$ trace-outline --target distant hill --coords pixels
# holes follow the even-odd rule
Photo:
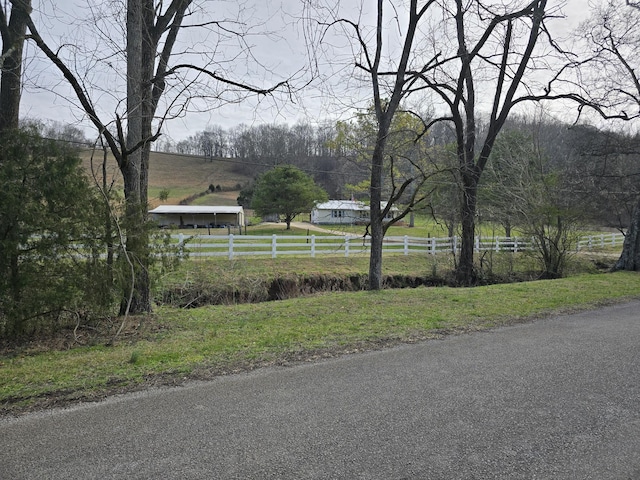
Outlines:
[[[240,188],[244,187],[253,180],[250,176],[240,173],[234,172],[232,159],[215,159],[211,161],[200,156],[157,152],[152,152],[150,160],[149,193],[151,207],[161,204],[158,198],[160,191],[165,189],[169,191],[169,197],[165,204],[177,204],[181,201],[199,193],[207,191],[211,184],[216,188],[216,192],[196,199],[189,203],[204,205],[235,205]],[[91,150],[87,150],[80,153],[84,166],[89,173],[92,168],[100,180],[102,177],[102,155],[97,151],[92,158]],[[117,184],[121,185],[122,181],[120,173],[114,158],[109,154],[107,161],[107,175],[109,179],[114,179]]]

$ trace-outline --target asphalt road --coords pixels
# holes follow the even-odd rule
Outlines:
[[[156,390],[113,398],[107,401],[0,421],[0,478],[8,479],[502,479],[639,479],[640,469],[640,301],[629,304],[503,328],[286,368],[271,368],[176,388]]]

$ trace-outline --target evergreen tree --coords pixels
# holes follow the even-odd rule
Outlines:
[[[259,177],[256,183],[251,205],[258,215],[262,216],[275,214],[283,217],[289,231],[292,219],[298,214],[310,211],[317,202],[327,201],[328,197],[326,192],[314,183],[313,179],[301,170],[291,165],[278,166]]]
[[[0,336],[19,336],[50,328],[53,323],[59,323],[62,316],[109,306],[112,289],[106,271],[106,262],[100,257],[103,232],[104,204],[81,171],[79,157],[66,143],[41,138],[35,126],[19,131],[7,131],[0,136],[0,251]]]

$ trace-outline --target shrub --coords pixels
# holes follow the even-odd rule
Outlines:
[[[106,260],[101,255],[104,251],[104,203],[82,172],[79,158],[67,143],[41,138],[35,126],[15,132],[7,132],[0,139],[0,269],[0,337],[18,337],[53,328],[67,318],[74,319],[109,308],[113,300],[113,287]]]

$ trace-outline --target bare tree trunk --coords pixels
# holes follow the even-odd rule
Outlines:
[[[141,24],[140,28],[141,38],[141,62],[139,66],[141,73],[140,83],[141,93],[141,128],[139,141],[144,142],[141,148],[140,189],[141,198],[145,205],[144,215],[146,219],[146,205],[148,197],[148,182],[150,153],[153,134],[152,125],[154,114],[156,107],[153,102],[152,93],[154,86],[152,82],[154,75],[154,64],[157,42],[153,36],[155,16],[153,0],[143,0],[141,15]]]
[[[135,272],[133,283],[125,282],[123,295],[120,308],[120,315],[127,313],[134,314],[151,312],[150,283],[148,268],[149,262],[149,237],[146,222],[146,201],[141,198],[140,191],[139,163],[130,160],[121,170],[124,178],[125,204],[126,249],[133,263]],[[132,299],[130,306],[127,302],[133,289]]]
[[[107,250],[107,256],[106,261],[110,283],[113,284],[114,276],[114,260],[115,254],[114,231],[112,215],[110,208],[106,208],[105,211],[105,232],[104,232]],[[102,190],[105,196],[109,194],[110,187],[107,180],[108,176],[107,166],[108,162],[108,155],[106,147],[103,145],[102,150],[103,154],[102,165]]]
[[[19,110],[21,95],[22,59],[27,23],[31,9],[31,0],[17,0],[12,2],[12,7],[9,21],[7,24],[4,10],[0,19],[2,23],[0,30],[2,34],[2,47],[0,87],[0,131],[19,128]]]
[[[629,227],[626,233],[622,251],[620,256],[613,269],[615,271],[623,270],[632,271],[640,271],[640,197],[634,207]]]
[[[461,250],[456,271],[456,279],[459,284],[470,286],[474,284],[476,279],[474,260],[475,230],[475,218],[477,206],[477,179],[473,173],[464,170],[461,174],[463,186],[461,210]]]
[[[511,238],[512,234],[512,226],[510,221],[508,220],[507,220],[503,222],[503,226],[505,230],[505,235],[507,238]]]
[[[143,63],[144,30],[144,4],[149,0],[129,0],[127,8],[127,129],[126,148],[127,152],[123,154],[120,169],[124,180],[125,206],[125,226],[127,234],[126,247],[134,265],[134,274],[133,285],[126,281],[120,309],[121,314],[129,313],[134,314],[151,312],[150,287],[148,268],[149,261],[148,246],[149,240],[146,225],[146,185],[143,190],[143,173],[146,169],[144,162],[144,149],[141,143],[144,138],[144,80],[150,79],[142,77],[147,73]],[[131,290],[133,294],[130,306],[128,302]]]
[[[378,131],[375,148],[372,156],[370,186],[370,226],[371,244],[369,274],[369,290],[378,290],[382,289],[382,249],[385,230],[384,230],[382,210],[381,206],[382,194],[384,153],[391,122],[389,113],[378,114]]]
[[[8,20],[4,8],[0,6],[0,29],[2,41],[2,49],[0,59],[0,133],[19,128],[19,110],[21,97],[22,75],[22,58],[28,18],[31,11],[31,0],[17,0],[12,3],[10,16]],[[19,305],[21,297],[20,275],[20,258],[16,252],[10,254],[10,277],[11,295],[15,305]],[[15,230],[7,233],[11,237],[15,237]]]

